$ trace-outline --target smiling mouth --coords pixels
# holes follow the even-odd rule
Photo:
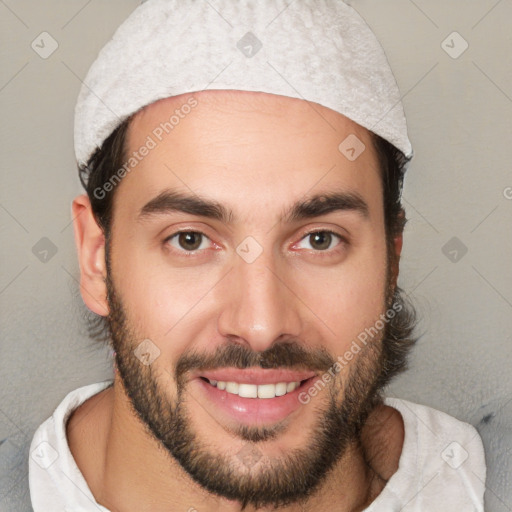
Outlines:
[[[208,382],[212,386],[220,390],[223,390],[230,394],[237,395],[243,398],[253,398],[268,399],[283,396],[294,391],[310,379],[305,379],[301,381],[286,381],[275,383],[255,384],[231,381],[219,381],[201,376],[202,381]]]
[[[214,417],[227,419],[228,423],[234,421],[238,424],[244,424],[249,426],[280,423],[304,406],[299,397],[300,393],[309,387],[318,377],[317,372],[309,370],[299,370],[282,368],[278,369],[266,369],[251,367],[242,369],[230,367],[211,369],[201,369],[193,373],[192,378],[198,385],[197,390],[205,400],[204,404]]]

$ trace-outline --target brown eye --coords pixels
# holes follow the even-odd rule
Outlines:
[[[312,249],[316,251],[326,251],[334,245],[333,242],[337,239],[341,241],[343,240],[341,236],[335,233],[330,231],[325,230],[323,231],[317,231],[309,233],[302,238],[301,243],[305,241],[309,241],[309,247],[303,247],[307,249]]]
[[[178,240],[179,245],[183,248],[187,250],[197,250],[201,244],[201,233],[189,232],[187,233],[180,233]]]
[[[175,249],[187,252],[195,251],[196,250],[205,248],[203,243],[208,237],[202,233],[198,232],[188,231],[182,231],[184,232],[179,232],[172,235],[166,239],[166,242],[170,243]]]
[[[316,232],[309,235],[311,244],[314,249],[319,250],[324,250],[328,249],[332,241],[332,235],[327,232]]]

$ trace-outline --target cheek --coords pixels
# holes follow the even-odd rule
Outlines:
[[[201,265],[184,268],[173,267],[162,254],[140,251],[132,249],[123,253],[128,256],[117,259],[114,271],[116,278],[116,286],[123,300],[123,304],[130,324],[141,339],[148,338],[155,342],[167,361],[174,361],[187,349],[191,339],[195,339],[199,329],[208,322],[208,311],[204,311],[208,303],[208,295],[222,276],[222,269],[212,265]]]
[[[375,324],[385,309],[387,274],[386,250],[385,241],[374,243],[366,249],[361,249],[356,256],[348,259],[341,265],[327,270],[321,269],[311,270],[307,280],[301,279],[305,283],[298,291],[317,316],[319,320],[316,325],[325,324],[325,339],[329,341],[329,349],[332,354],[339,355],[343,353],[358,336],[368,328]]]

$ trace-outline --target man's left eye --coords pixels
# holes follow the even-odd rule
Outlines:
[[[310,240],[309,247],[304,247],[307,249],[311,249],[317,251],[325,251],[331,248],[333,242],[337,239],[343,242],[343,238],[339,235],[331,231],[323,230],[309,233],[302,238],[301,242],[304,241]]]

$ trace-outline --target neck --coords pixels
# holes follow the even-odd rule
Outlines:
[[[113,387],[102,392],[108,394],[108,400],[102,400],[101,420],[97,424],[104,434],[96,447],[96,468],[86,478],[97,501],[112,511],[121,512],[147,509],[149,504],[153,512],[168,512],[168,510],[205,512],[222,510],[228,512],[237,512],[243,510],[241,504],[209,493],[192,479],[157,440],[148,431],[133,409],[117,374]],[[396,471],[403,441],[403,425],[400,414],[387,406],[381,406],[372,411],[360,440],[351,444],[333,469],[328,474],[320,487],[307,501],[280,508],[280,512],[324,511],[330,509],[335,500],[337,511],[360,511],[369,505],[381,491],[387,479]],[[244,512],[256,512],[249,506],[244,508]],[[273,509],[269,507],[259,511]],[[398,414],[398,422],[394,412]]]

